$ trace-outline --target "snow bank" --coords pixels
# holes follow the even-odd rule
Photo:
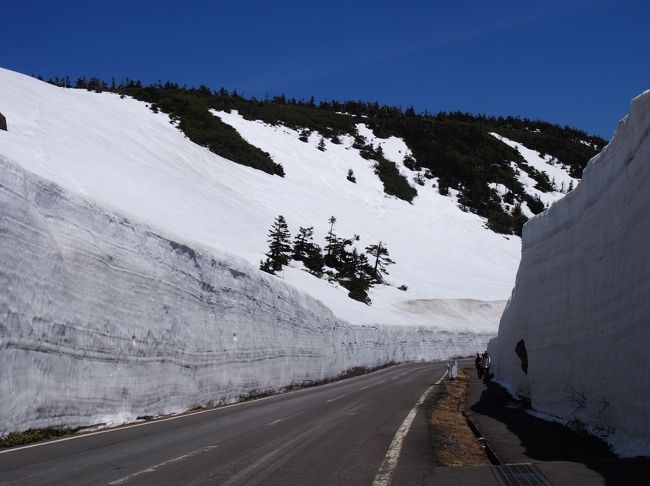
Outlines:
[[[650,378],[645,364],[650,360],[650,192],[650,90],[632,101],[631,113],[619,125],[616,135],[602,153],[590,161],[580,185],[563,199],[525,225],[523,236],[523,254],[512,296],[501,320],[498,337],[489,346],[497,379],[506,383],[517,393],[530,397],[534,407],[543,412],[567,419],[577,419],[607,439],[621,455],[650,455]],[[515,347],[523,338],[528,355],[528,375],[523,372]]]
[[[386,362],[437,358],[471,353],[485,345],[489,334],[446,332],[434,328],[351,326],[336,318],[322,303],[261,272],[244,261],[195,244],[189,244],[105,210],[78,195],[28,172],[0,155],[0,419],[0,434],[32,427],[77,426],[128,421],[141,416],[174,413],[196,406],[232,402],[244,395],[332,377],[353,366],[375,366]]]

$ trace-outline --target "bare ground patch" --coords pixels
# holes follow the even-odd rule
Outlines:
[[[440,397],[432,410],[430,422],[432,427],[433,439],[434,458],[437,465],[444,466],[475,465],[486,465],[491,464],[478,440],[469,427],[465,418],[461,411],[469,386],[469,379],[465,370],[460,369],[456,380],[446,381]]]

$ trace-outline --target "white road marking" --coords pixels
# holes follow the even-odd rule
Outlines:
[[[370,387],[370,385],[367,385],[359,389],[359,391],[364,390]]]
[[[396,376],[390,379],[392,380],[390,381],[398,379],[400,376]]]
[[[255,461],[246,465],[246,467],[226,480],[218,484],[221,486],[229,486],[237,484],[248,484],[250,479],[246,477],[251,475],[263,468],[273,468],[273,464],[277,467],[287,460],[287,456],[290,455],[291,451],[296,451],[303,444],[309,443],[315,436],[314,432],[323,427],[320,424],[308,430],[279,445],[268,453]]]
[[[276,425],[276,424],[292,418],[305,413],[306,412],[300,412],[293,414],[286,417],[275,420],[265,425],[267,426],[271,426]]]
[[[436,385],[440,384],[448,372],[445,371],[435,384],[430,386],[421,396],[414,406],[410,411],[396,433],[392,441],[372,484],[372,486],[390,486],[394,473],[399,460],[404,440],[410,428],[419,408],[426,399]]]
[[[182,455],[163,462],[155,465],[143,470],[141,470],[124,477],[108,483],[111,486],[121,485],[141,475],[148,473],[155,472],[159,468],[171,464],[182,461],[196,455],[209,451],[218,447],[217,445],[212,445]]]
[[[341,395],[325,401],[327,402],[325,403],[329,403],[337,400],[341,398],[343,398],[347,396],[347,394],[343,394],[345,395]]]

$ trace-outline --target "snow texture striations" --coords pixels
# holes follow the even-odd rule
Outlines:
[[[442,358],[457,353],[469,353],[485,345],[490,334],[441,331],[435,328],[352,326],[338,319],[320,302],[261,272],[240,259],[195,244],[191,246],[143,225],[134,223],[28,171],[0,155],[0,419],[0,433],[49,426],[84,426],[132,421],[138,417],[179,412],[195,406],[232,402],[246,395],[331,378],[354,366],[377,366],[392,361]]]
[[[650,380],[646,364],[650,359],[650,192],[650,90],[633,100],[630,114],[620,123],[616,135],[603,152],[589,162],[580,185],[563,199],[524,226],[522,258],[512,296],[501,320],[498,337],[489,343],[496,378],[516,393],[530,397],[534,408],[552,416],[584,425],[610,442],[616,452],[622,456],[650,455]],[[527,375],[523,370],[515,349],[520,340],[525,342],[528,364]]]

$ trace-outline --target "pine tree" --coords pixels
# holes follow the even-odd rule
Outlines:
[[[313,227],[300,227],[298,233],[294,239],[293,248],[292,259],[299,261],[304,261],[307,256],[308,252],[313,244]]]
[[[372,267],[369,265],[367,257],[364,253],[359,253],[355,248],[350,252],[346,253],[345,259],[342,263],[337,279],[341,284],[345,288],[349,291],[348,296],[354,299],[370,305],[370,300],[367,293],[372,284],[373,279],[372,274]]]
[[[522,231],[523,225],[527,222],[528,218],[522,213],[521,203],[519,203],[514,206],[512,213],[512,229],[515,235],[522,236]]]
[[[324,152],[325,150],[326,152],[325,142],[324,138],[325,137],[321,136],[317,149]]]
[[[279,215],[269,231],[269,239],[267,240],[269,244],[269,251],[266,253],[267,259],[260,262],[260,269],[271,274],[281,271],[284,266],[288,264],[291,250],[290,241],[290,233],[285,218],[281,215]]]
[[[372,276],[377,283],[382,283],[383,279],[382,275],[388,275],[387,266],[396,263],[391,259],[389,257],[389,253],[387,247],[380,242],[375,245],[370,245],[365,249],[371,256],[375,257],[374,265],[372,271]]]
[[[574,189],[574,185],[573,180],[571,180],[568,187],[568,192],[570,192]]]
[[[311,243],[308,247],[306,253],[303,263],[310,272],[318,277],[322,276],[324,269],[324,259],[322,254],[321,249],[317,244]]]
[[[416,162],[414,158],[410,155],[406,154],[403,160],[403,163],[405,167],[412,171],[416,170]]]
[[[353,183],[356,183],[356,177],[355,177],[352,169],[350,168],[348,171],[347,176],[347,180]]]
[[[328,221],[330,224],[330,229],[325,239],[326,240],[325,251],[326,252],[324,264],[332,269],[336,266],[336,262],[334,258],[334,251],[338,243],[338,237],[334,234],[333,229],[337,219],[333,216],[331,216]]]

